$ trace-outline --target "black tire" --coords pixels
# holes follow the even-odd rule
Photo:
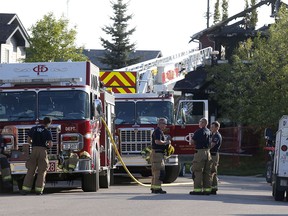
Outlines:
[[[281,191],[277,189],[277,185],[275,184],[273,184],[273,194],[275,201],[283,201],[285,196],[285,191]]]
[[[267,183],[271,183],[272,181],[272,177],[273,165],[272,161],[268,161],[270,162],[267,162],[266,167],[266,171],[265,175],[266,181]]]
[[[104,170],[102,174],[102,175],[99,176],[99,182],[100,188],[109,188],[109,187],[111,183],[111,171],[109,168],[108,170]]]
[[[82,175],[82,190],[85,192],[97,192],[99,189],[99,179],[100,181],[99,174],[100,156],[99,152],[98,152],[95,150],[94,149],[93,157],[95,169],[93,173],[86,173]]]
[[[12,185],[7,186],[6,187],[4,182],[3,184],[2,178],[0,175],[0,194],[3,193],[12,193],[13,191],[13,187],[11,182],[10,184]]]
[[[99,188],[99,172],[95,172],[97,173],[91,173],[83,174],[82,179],[82,190],[85,192],[97,192]]]
[[[142,177],[150,177],[152,175],[151,171],[143,171],[140,173]]]
[[[4,188],[2,180],[2,176],[0,174],[0,193],[3,193],[4,192]]]
[[[163,181],[163,183],[171,183],[175,181],[179,175],[180,171],[181,171],[181,167],[179,163],[178,165],[172,166],[165,166],[165,177]]]
[[[23,187],[24,177],[26,176],[23,176],[23,178],[20,178],[15,181],[17,181],[17,185],[19,190],[22,190],[22,185]]]

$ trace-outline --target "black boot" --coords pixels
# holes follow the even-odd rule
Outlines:
[[[158,194],[166,194],[167,192],[161,189],[151,189],[151,193]]]

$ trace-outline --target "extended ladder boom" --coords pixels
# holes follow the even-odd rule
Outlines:
[[[132,65],[119,69],[115,69],[115,71],[133,71],[137,72],[139,77],[138,84],[139,84],[138,93],[155,92],[159,91],[172,90],[168,89],[168,85],[175,85],[177,81],[178,81],[184,78],[186,73],[188,73],[194,70],[199,66],[205,65],[208,62],[206,61],[211,59],[212,49],[213,48],[209,47],[201,50],[196,50],[194,49],[182,52],[166,57],[157,58]]]
[[[168,63],[185,61],[192,67],[186,69],[189,71],[193,70],[196,67],[200,65],[205,64],[205,60],[209,59],[211,55],[212,51],[212,47],[210,47],[199,50],[192,49],[187,51],[182,52],[166,57],[157,58],[139,63],[125,67],[119,69],[115,69],[115,71],[139,71],[139,72],[144,74],[145,70],[152,68],[150,67],[156,67],[163,64]]]

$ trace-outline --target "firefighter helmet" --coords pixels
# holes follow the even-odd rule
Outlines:
[[[166,154],[168,157],[172,155],[175,151],[174,147],[170,144],[169,144],[166,150]]]
[[[91,158],[90,154],[86,151],[84,151],[80,153],[79,158],[82,159],[90,159]]]

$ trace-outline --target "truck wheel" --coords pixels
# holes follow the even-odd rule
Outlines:
[[[140,173],[142,177],[148,177],[152,175],[151,171],[143,171]]]
[[[2,179],[0,175],[0,193],[12,193],[13,192],[13,188],[12,185],[6,186],[4,182],[3,183]]]
[[[285,191],[283,191],[277,190],[277,188],[276,184],[273,184],[273,194],[275,201],[283,201],[284,199]]]
[[[271,183],[272,181],[272,173],[273,165],[272,161],[268,161],[270,162],[267,162],[266,167],[266,175],[265,175],[267,183]]]
[[[97,192],[99,188],[99,172],[95,172],[97,173],[93,173],[83,174],[82,179],[82,190],[85,192]]]
[[[99,151],[94,150],[93,152],[93,156],[94,166],[95,167],[93,172],[91,173],[86,173],[82,175],[82,190],[85,192],[94,192],[98,191],[99,187],[99,170],[100,160],[100,156],[98,152]]]
[[[109,187],[111,183],[111,171],[109,167],[108,170],[104,170],[102,174],[101,172],[102,175],[99,176],[99,182],[100,188],[109,188]]]
[[[179,175],[180,171],[181,171],[181,167],[179,163],[178,165],[172,166],[165,166],[165,177],[163,181],[165,183],[171,183],[175,181]]]

